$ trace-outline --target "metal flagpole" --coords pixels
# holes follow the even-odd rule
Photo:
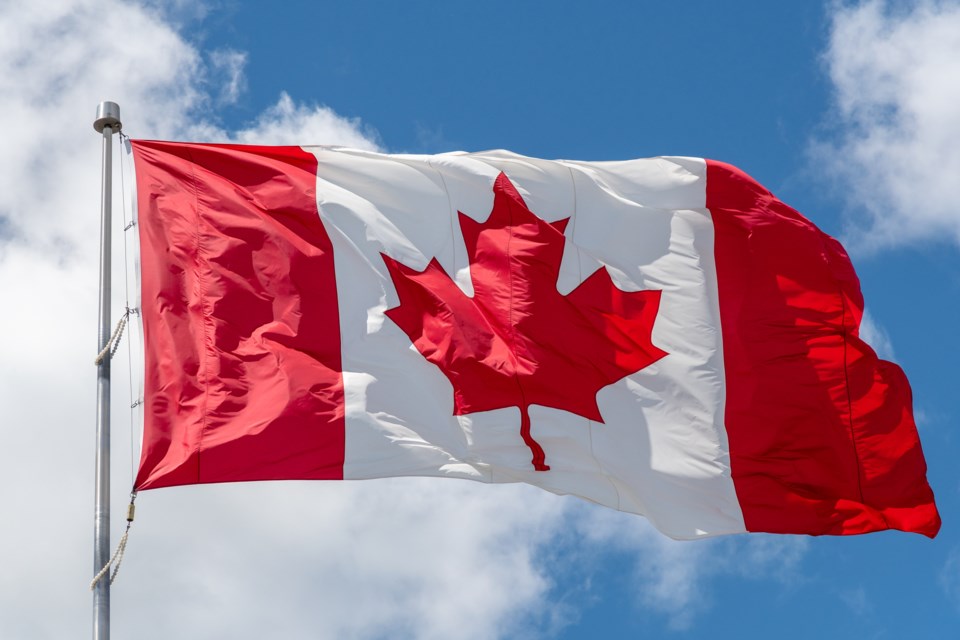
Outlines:
[[[94,520],[94,575],[102,569],[110,558],[110,357],[105,357],[98,365],[97,384],[96,464]],[[111,230],[112,186],[112,134],[120,132],[121,126],[119,105],[105,100],[98,105],[96,119],[93,124],[96,131],[102,134],[103,142],[102,167],[101,232],[99,333],[98,352],[104,348],[110,338],[111,308]],[[108,640],[110,619],[110,580],[107,576],[96,583],[93,596],[93,640]]]

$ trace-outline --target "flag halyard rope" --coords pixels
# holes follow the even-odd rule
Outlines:
[[[120,568],[135,514],[135,506],[136,492],[133,492],[128,507],[126,528],[113,555],[91,581],[90,586],[91,592],[95,589],[98,582],[105,577],[113,565],[113,569],[109,577],[109,582],[112,586],[116,578]]]
[[[103,348],[99,353],[95,359],[94,364],[98,366],[106,359],[112,359],[116,352],[119,346],[121,336],[130,316],[131,311],[128,307],[117,324],[112,334]]]

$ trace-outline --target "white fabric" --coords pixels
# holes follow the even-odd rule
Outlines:
[[[712,225],[705,203],[705,163],[695,158],[662,158],[600,163],[537,160],[500,151],[432,156],[395,156],[330,148],[305,148],[318,159],[317,197],[320,214],[333,242],[338,286],[346,405],[346,479],[404,475],[461,477],[490,482],[527,482],[560,494],[573,494],[621,510],[643,514],[668,536],[685,538],[745,531],[730,474],[727,441],[723,424],[724,378]],[[400,302],[380,252],[421,271],[434,256],[467,294],[472,294],[468,259],[456,212],[484,221],[492,210],[494,178],[503,171],[535,214],[547,221],[571,218],[557,287],[565,295],[604,264],[621,290],[662,289],[661,304],[653,332],[653,343],[669,354],[651,366],[601,390],[598,396],[603,425],[561,410],[531,406],[532,434],[544,449],[551,471],[534,471],[530,451],[520,436],[520,413],[515,407],[454,417],[452,387],[444,374],[413,347],[408,337],[383,313]]]

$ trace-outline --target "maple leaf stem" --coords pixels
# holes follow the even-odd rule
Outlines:
[[[550,466],[545,464],[545,453],[541,446],[531,435],[531,421],[529,416],[528,405],[520,405],[521,421],[521,436],[533,454],[532,463],[536,471],[546,471],[550,470]]]

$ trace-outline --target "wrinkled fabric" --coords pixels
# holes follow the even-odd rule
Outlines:
[[[747,176],[729,165],[690,158],[656,158],[617,162],[545,161],[500,151],[401,157],[339,148],[255,147],[135,141],[146,348],[144,441],[137,489],[197,483],[273,479],[354,479],[399,476],[459,477],[487,482],[524,482],[644,516],[668,536],[686,538],[750,531],[845,535],[892,528],[935,536],[939,523],[912,414],[909,385],[897,366],[881,361],[857,335],[863,304],[855,274],[842,247]]]

